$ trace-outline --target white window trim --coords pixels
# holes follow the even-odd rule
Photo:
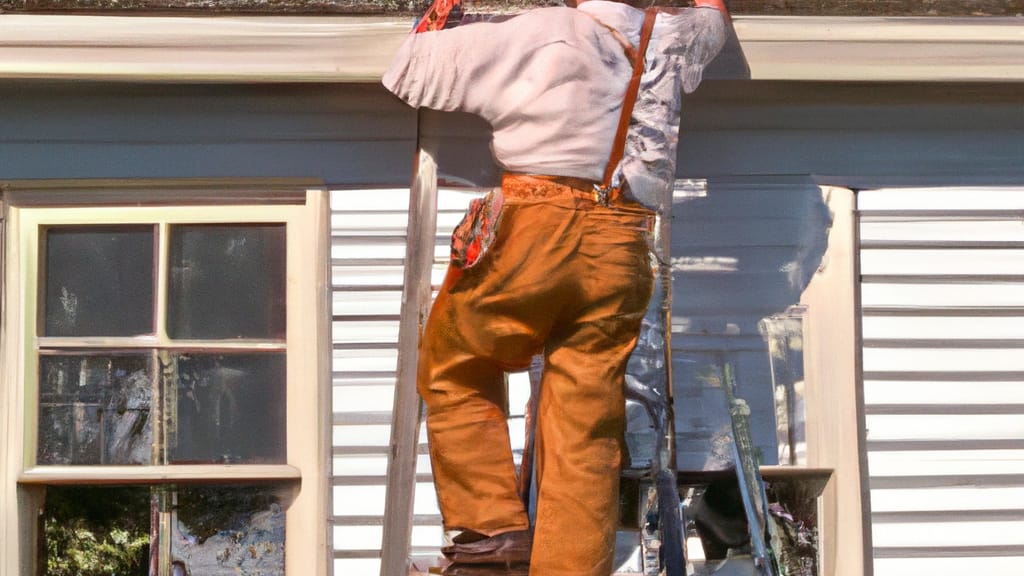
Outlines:
[[[158,483],[196,481],[209,477],[241,482],[277,480],[293,486],[295,497],[287,510],[285,569],[287,574],[329,574],[329,539],[327,518],[329,510],[328,474],[330,470],[329,333],[327,232],[328,220],[326,191],[307,190],[302,204],[241,205],[219,202],[214,189],[205,204],[229,206],[231,221],[287,221],[288,305],[286,339],[288,348],[287,463],[283,465],[221,465],[130,467],[126,466],[90,467],[33,466],[34,452],[24,444],[35,437],[27,400],[35,386],[25,376],[34,355],[33,327],[25,318],[26,310],[34,306],[36,283],[29,277],[37,257],[28,241],[40,223],[55,218],[61,223],[116,223],[153,213],[159,220],[172,215],[195,223],[224,221],[226,212],[193,206],[167,206],[167,193],[159,204],[141,207],[107,206],[100,208],[44,208],[7,205],[5,211],[4,317],[0,361],[0,494],[0,576],[28,576],[35,573],[35,543],[39,500],[35,485],[101,481],[111,483]]]
[[[866,473],[861,435],[863,414],[859,382],[859,332],[857,322],[857,292],[855,203],[853,190],[822,185],[823,198],[833,217],[828,236],[828,248],[817,271],[801,296],[800,303],[808,308],[804,328],[804,362],[808,467],[832,469],[832,477],[820,499],[818,509],[819,573],[837,576],[855,576],[870,574],[871,558],[869,511],[866,507]]]

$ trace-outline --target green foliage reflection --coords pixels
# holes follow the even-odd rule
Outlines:
[[[47,489],[46,505],[44,511],[45,563],[47,576],[146,576],[148,567],[150,504],[150,492],[148,488],[66,487],[51,487]]]

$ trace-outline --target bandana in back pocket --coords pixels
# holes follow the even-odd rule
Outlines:
[[[451,261],[452,265],[464,270],[472,267],[479,262],[492,244],[495,238],[500,220],[503,201],[503,197],[500,191],[492,191],[483,197],[472,200],[465,216],[455,229],[452,236],[451,247]]]

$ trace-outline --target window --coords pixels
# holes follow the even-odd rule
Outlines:
[[[5,542],[1,562],[15,574],[107,574],[113,565],[130,574],[299,574],[326,573],[327,491],[326,474],[328,422],[321,399],[325,308],[320,292],[326,269],[323,198],[317,191],[286,204],[51,208],[13,205],[8,211],[5,376],[2,394],[9,431],[6,459],[0,460],[16,487],[4,487],[5,528],[22,534],[20,543]],[[77,563],[71,550],[84,551],[88,559]],[[18,515],[5,514],[17,501]]]

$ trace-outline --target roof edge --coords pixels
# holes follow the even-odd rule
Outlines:
[[[10,14],[0,15],[0,78],[53,79],[149,82],[320,82],[377,82],[413,23],[410,18],[349,16],[109,16]],[[740,54],[748,63],[750,80],[830,81],[1024,82],[1024,27],[1020,18],[920,18],[739,16],[734,19]],[[721,67],[719,72],[710,69],[710,79],[744,78],[733,67]]]

